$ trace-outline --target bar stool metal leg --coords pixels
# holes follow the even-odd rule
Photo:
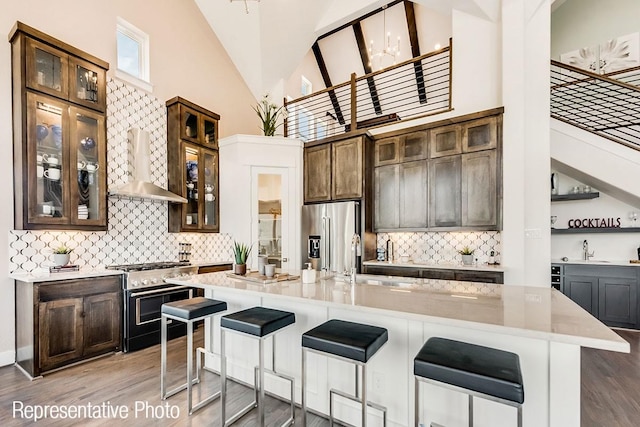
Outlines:
[[[167,325],[168,321],[165,316],[161,316],[161,396],[164,401],[166,394],[166,381],[167,361],[166,363],[167,355]]]
[[[470,395],[468,397],[468,403],[469,423],[469,427],[473,427],[474,422],[473,407],[473,397],[474,396]]]
[[[302,369],[301,386],[302,387],[301,392],[302,426],[306,426],[306,365],[307,353],[305,348],[303,346],[302,351],[302,356],[301,365]]]

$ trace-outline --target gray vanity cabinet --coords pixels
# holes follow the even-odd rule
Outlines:
[[[567,296],[595,317],[598,318],[598,277],[587,276],[565,275],[564,292]]]
[[[634,279],[610,278],[598,278],[598,296],[599,318],[602,321],[612,326],[633,327],[637,324],[637,281]]]
[[[461,171],[462,163],[460,155],[437,158],[430,161],[430,180],[431,184],[429,196],[429,227],[457,227],[461,225]]]
[[[636,267],[574,264],[566,264],[564,268],[564,276],[562,285],[563,293],[587,311],[609,326],[633,328],[639,328],[638,315],[638,287],[640,272],[640,268]]]

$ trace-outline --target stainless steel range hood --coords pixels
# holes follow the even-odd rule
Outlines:
[[[127,133],[129,145],[128,149],[129,157],[129,164],[133,166],[132,176],[132,180],[128,183],[119,187],[109,190],[109,195],[113,196],[130,197],[157,200],[180,203],[187,203],[187,199],[151,183],[150,164],[150,144],[149,132],[140,129],[132,128]]]

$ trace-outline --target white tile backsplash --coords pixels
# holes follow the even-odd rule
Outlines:
[[[377,233],[377,248],[386,248],[386,243],[389,238],[394,243],[395,257],[406,255],[410,257],[413,262],[436,262],[447,263],[460,261],[459,250],[466,246],[475,250],[474,257],[478,259],[478,263],[487,263],[491,251],[495,252],[496,257],[500,259],[501,243],[501,236],[499,231],[487,231],[483,232],[416,232],[394,233]]]
[[[178,261],[179,242],[192,243],[191,261],[231,261],[231,236],[224,234],[168,233],[168,211],[166,202],[112,197],[108,201],[108,228],[107,232],[27,231],[10,230],[9,237],[10,272],[29,272],[53,265],[51,249],[62,244],[72,247],[71,263],[87,267],[97,267],[106,265],[163,261]],[[151,153],[151,179],[157,185],[167,189],[167,159],[166,106],[163,102],[146,93],[117,80],[111,79],[107,86],[107,187],[122,185],[128,181],[133,169],[128,154],[127,129],[135,127],[150,131]]]

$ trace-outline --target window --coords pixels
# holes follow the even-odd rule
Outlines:
[[[301,76],[301,95],[303,96],[310,95],[312,92],[312,84],[308,79],[303,76]]]
[[[122,18],[118,17],[117,22],[117,68],[116,75],[122,79],[142,87],[144,89],[151,91],[149,75],[149,36],[145,33]]]

